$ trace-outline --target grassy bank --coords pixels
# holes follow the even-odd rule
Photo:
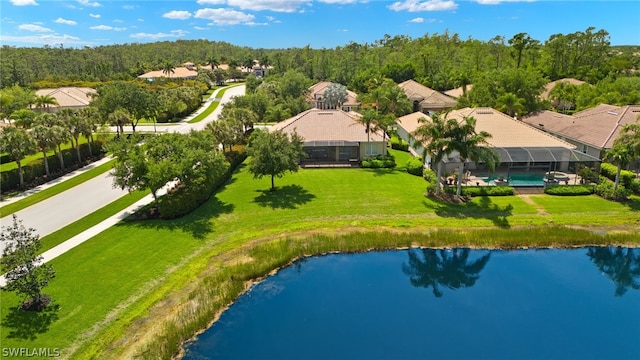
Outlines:
[[[219,100],[213,100],[209,105],[204,111],[192,119],[187,122],[191,124],[199,122],[203,120],[208,116],[217,108],[219,104]],[[233,85],[222,88],[220,90],[216,95],[218,99],[222,98],[228,88],[241,85],[242,84],[235,84],[237,85]]]
[[[49,315],[22,313],[15,309],[19,301],[13,294],[2,294],[2,347],[58,347],[67,358],[117,358],[138,353],[138,344],[148,344],[156,336],[165,338],[156,354],[173,353],[180,341],[211,320],[213,313],[193,308],[193,315],[171,325],[174,317],[194,306],[193,300],[205,295],[201,291],[214,291],[209,296],[223,307],[243,290],[248,279],[265,274],[297,257],[330,251],[362,251],[375,248],[393,248],[410,244],[429,246],[513,247],[518,246],[571,246],[589,244],[639,244],[636,234],[640,230],[638,201],[625,204],[610,202],[594,196],[562,198],[547,196],[477,198],[466,204],[448,204],[424,197],[425,181],[400,169],[305,169],[276,180],[277,192],[269,192],[270,179],[255,180],[242,166],[225,187],[194,213],[174,221],[122,222],[52,261],[58,275],[46,290],[60,307],[52,308]],[[168,320],[166,329],[158,326]],[[144,354],[150,358],[165,357]],[[570,229],[583,226],[586,230]]]

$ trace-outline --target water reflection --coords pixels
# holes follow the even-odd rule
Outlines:
[[[640,248],[604,247],[589,247],[587,253],[588,256],[598,269],[610,279],[616,285],[615,296],[621,296],[625,294],[629,288],[638,290],[640,287]]]
[[[410,277],[410,282],[413,286],[418,287],[432,288],[434,296],[438,297],[442,297],[443,293],[440,288],[445,287],[452,289],[456,289],[473,286],[479,278],[479,274],[488,262],[490,258],[490,252],[474,260],[470,259],[470,249],[454,249],[450,250],[438,249],[409,249],[408,253],[409,259],[408,264],[403,262],[402,271]]]

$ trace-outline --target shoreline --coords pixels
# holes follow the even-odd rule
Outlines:
[[[138,338],[122,350],[130,355],[139,354],[163,341],[154,341],[155,335],[164,335],[170,326],[178,327],[187,325],[181,312],[191,313],[200,310],[208,305],[199,302],[200,297],[205,298],[207,284],[202,280],[210,276],[219,275],[220,269],[227,270],[231,278],[235,275],[243,278],[240,267],[257,263],[269,271],[260,271],[259,275],[242,281],[242,290],[235,293],[231,300],[209,311],[206,323],[200,323],[196,330],[191,332],[185,340],[181,340],[176,351],[171,354],[171,358],[180,359],[184,356],[184,346],[195,339],[219,320],[222,313],[235,303],[238,297],[247,292],[251,287],[303,258],[339,253],[364,253],[374,251],[385,251],[402,250],[410,248],[427,248],[446,249],[458,247],[493,250],[542,249],[569,249],[593,246],[609,246],[640,247],[640,240],[630,228],[623,231],[617,227],[584,229],[566,226],[557,227],[524,227],[516,229],[498,230],[504,235],[514,235],[519,232],[546,232],[565,231],[588,237],[580,241],[553,241],[532,245],[526,237],[511,243],[474,241],[468,236],[466,241],[456,241],[447,243],[428,241],[448,235],[462,237],[466,235],[483,235],[497,231],[494,228],[444,230],[435,229],[426,233],[408,230],[388,229],[381,231],[374,229],[352,229],[335,234],[292,234],[253,240],[232,250],[212,255],[200,254],[207,258],[207,266],[200,272],[193,275],[194,282],[188,283],[169,294],[165,301],[175,304],[169,312],[161,312],[162,304],[155,304],[143,322],[163,326],[154,326],[153,335],[148,333]],[[423,237],[415,241],[386,241],[374,245],[349,241],[348,237],[398,237],[404,239],[416,237]],[[271,248],[283,247],[294,249],[296,253],[289,253],[282,259],[259,259],[251,253],[269,252]],[[323,249],[316,247],[326,239],[332,239],[337,242]],[[220,282],[217,286],[226,288],[230,284]],[[614,241],[619,237],[627,240]],[[131,330],[133,323],[126,326]],[[223,279],[228,282],[234,279]]]

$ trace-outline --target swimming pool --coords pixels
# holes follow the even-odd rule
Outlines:
[[[516,187],[521,186],[544,186],[544,174],[537,174],[530,173],[526,174],[508,174],[509,184],[507,185]],[[500,177],[500,175],[494,174],[488,176],[482,176],[481,178],[486,182],[490,184],[495,184],[494,180]],[[501,177],[507,178],[506,174]]]

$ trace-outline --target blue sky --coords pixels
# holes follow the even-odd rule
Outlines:
[[[181,39],[205,39],[258,48],[282,48],[310,46],[316,48],[343,46],[352,41],[359,43],[373,43],[386,35],[407,35],[413,38],[446,31],[459,34],[463,39],[470,37],[481,40],[488,40],[499,34],[510,39],[515,33],[526,32],[533,38],[544,42],[551,34],[583,31],[591,26],[609,31],[612,45],[640,45],[640,0],[617,1],[425,0],[399,0],[395,1],[355,0],[198,0],[182,1],[74,0],[64,1],[42,0],[0,0],[0,44],[21,47],[41,47],[45,45],[72,47],[94,46],[129,43],[140,43]]]

